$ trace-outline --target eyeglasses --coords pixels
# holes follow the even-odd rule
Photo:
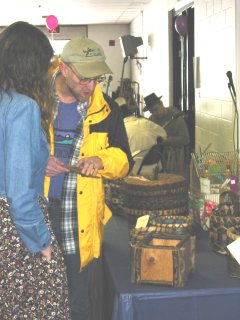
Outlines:
[[[78,79],[81,84],[85,85],[91,83],[89,82],[100,83],[106,80],[106,76],[104,75],[99,76],[90,78],[80,77],[77,73],[73,68],[71,65],[72,64],[65,63],[65,65],[67,65],[73,73]]]

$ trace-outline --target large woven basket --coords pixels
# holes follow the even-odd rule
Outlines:
[[[240,266],[239,264],[229,251],[228,252],[228,271],[230,276],[240,278]],[[240,225],[235,225],[235,226],[228,229],[227,234],[228,242],[229,244],[234,241],[238,239],[240,236]]]
[[[123,209],[123,197],[121,189],[122,189],[123,179],[119,179],[115,180],[105,180],[104,182],[106,198],[106,202],[109,207],[114,215],[120,215],[124,214]]]
[[[158,215],[188,215],[188,190],[187,183],[184,177],[172,174],[164,174],[166,173],[160,175],[159,180],[144,180],[139,177],[128,177],[124,179],[122,187],[123,199],[123,207],[124,211],[127,215],[138,216],[154,213]]]
[[[229,228],[233,227],[240,224],[240,218],[238,210],[238,204],[234,203],[239,199],[232,195],[234,194],[229,192],[226,194],[231,195],[232,199],[231,201],[220,203],[212,212],[210,218],[209,237],[213,250],[219,253],[223,254],[227,254],[227,250],[226,247],[228,243],[227,233]]]

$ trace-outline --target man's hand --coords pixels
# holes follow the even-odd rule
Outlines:
[[[68,170],[63,163],[60,160],[53,156],[52,155],[49,159],[47,166],[45,170],[45,175],[51,177],[56,176],[62,173],[66,173],[69,172],[69,168]]]
[[[92,156],[94,157],[90,157],[84,158],[78,161],[79,162],[75,165],[80,169],[80,172],[84,175],[91,177],[91,176],[93,177],[97,176],[98,171],[101,169],[103,169],[103,164],[101,159],[96,156]]]

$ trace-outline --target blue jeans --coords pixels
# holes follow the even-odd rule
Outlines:
[[[69,291],[69,295],[70,305],[72,316],[72,320],[89,320],[90,296],[91,277],[92,267],[92,262],[80,273],[80,255],[79,251],[74,254],[65,254],[64,257],[67,273]],[[61,241],[60,218],[60,201],[50,200],[49,201],[49,215],[53,230],[58,241],[61,247]]]
[[[72,320],[89,320],[90,298],[90,288],[91,282],[92,262],[80,272],[80,258],[79,253],[73,254],[64,255],[64,257],[67,269],[68,284],[69,288],[70,300],[70,304],[72,316]]]

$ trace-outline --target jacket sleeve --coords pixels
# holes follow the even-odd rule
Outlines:
[[[189,144],[190,140],[188,129],[185,121],[183,118],[179,117],[173,121],[169,127],[169,135],[167,139],[162,143],[167,146],[171,146],[175,148],[179,147],[180,148]]]
[[[12,112],[8,119],[9,123],[6,130],[6,141],[5,146],[6,162],[6,192],[9,203],[10,212],[13,222],[16,227],[20,237],[31,253],[38,252],[48,247],[51,240],[51,235],[45,223],[43,213],[38,202],[38,194],[33,184],[33,179],[37,165],[37,158],[40,142],[41,133],[40,114],[40,110],[33,101],[18,108]]]
[[[134,164],[134,161],[131,155],[130,149],[129,145],[126,131],[123,119],[119,106],[114,102],[106,97],[105,96],[106,101],[107,101],[111,108],[110,119],[111,125],[111,129],[109,135],[109,147],[106,149],[98,151],[96,155],[103,160],[104,168],[101,173],[105,178],[110,179],[117,179],[125,177],[131,170]]]

